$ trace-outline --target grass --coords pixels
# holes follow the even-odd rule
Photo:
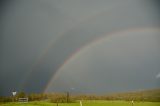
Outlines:
[[[82,101],[83,106],[132,106],[131,102],[123,101],[107,101],[97,100],[94,100],[90,101]],[[44,101],[39,101],[35,102],[21,103],[16,102],[14,103],[8,103],[0,104],[0,106],[57,106],[57,105],[56,103],[52,103]],[[135,101],[134,106],[160,106],[160,102],[136,102]],[[75,102],[77,103],[59,103],[58,106],[80,106],[79,102]]]

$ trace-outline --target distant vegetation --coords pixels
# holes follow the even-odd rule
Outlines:
[[[78,100],[121,100],[130,101],[132,100],[137,101],[141,101],[156,102],[160,102],[160,89],[156,89],[152,90],[141,91],[133,92],[117,93],[105,95],[100,96],[98,95],[85,95],[87,94],[81,95],[70,95],[68,91],[68,93],[41,93],[37,94],[33,93],[29,94],[25,94],[24,92],[19,92],[15,97],[9,96],[11,97],[0,97],[0,102],[7,102],[18,101],[18,98],[22,98],[27,97],[29,98],[29,101],[42,101],[46,100],[51,102],[54,103],[68,103],[72,102],[72,103]]]

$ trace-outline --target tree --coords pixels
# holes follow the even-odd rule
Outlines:
[[[26,96],[25,92],[20,92],[17,94],[17,98],[25,98]]]

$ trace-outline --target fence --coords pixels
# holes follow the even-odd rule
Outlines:
[[[27,103],[28,102],[28,98],[18,98],[19,103],[20,102]]]

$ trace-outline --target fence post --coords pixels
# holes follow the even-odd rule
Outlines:
[[[82,101],[80,101],[80,106],[82,106]]]

